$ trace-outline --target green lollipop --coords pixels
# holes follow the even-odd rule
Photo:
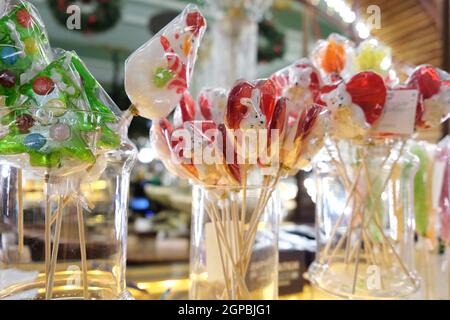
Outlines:
[[[11,106],[17,103],[19,96],[18,88],[22,79],[30,78],[32,73],[45,67],[49,62],[52,56],[47,35],[43,26],[32,5],[28,3],[22,3],[13,7],[8,13],[0,19],[0,96],[3,97],[2,105]]]
[[[414,204],[416,227],[417,232],[422,236],[426,236],[428,229],[428,212],[430,205],[428,199],[428,194],[427,181],[429,161],[428,155],[424,147],[417,144],[411,147],[411,152],[419,158],[420,162],[419,167],[414,179]]]

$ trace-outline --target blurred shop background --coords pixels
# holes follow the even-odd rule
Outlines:
[[[447,0],[264,0],[204,0],[200,1],[164,0],[78,0],[87,27],[78,32],[68,31],[66,27],[67,14],[61,11],[63,0],[33,0],[46,23],[52,46],[76,51],[122,110],[130,106],[123,87],[123,64],[128,55],[154,35],[180,12],[188,2],[199,4],[206,16],[209,26],[194,74],[193,96],[203,86],[217,86],[230,87],[235,79],[265,77],[280,68],[308,55],[317,39],[325,38],[331,33],[339,33],[357,42],[373,37],[391,47],[394,58],[405,66],[429,63],[449,71],[449,12]],[[189,185],[168,173],[160,162],[154,159],[154,151],[150,148],[148,134],[152,123],[141,118],[134,120],[129,135],[139,148],[138,162],[133,172],[130,198],[128,254],[130,286],[142,291],[149,286],[146,281],[162,281],[152,286],[155,295],[176,286],[188,286],[183,282],[172,282],[187,277],[188,271],[191,194]],[[314,233],[311,227],[314,222],[314,183],[308,171],[281,183],[284,227],[281,236],[281,259],[299,261],[299,264],[285,264],[287,272],[298,275],[295,281],[302,282],[301,271],[312,258],[314,247]],[[366,23],[369,16],[378,8],[381,14],[380,29],[373,29]],[[436,141],[449,128],[427,133],[427,139]],[[289,293],[289,285],[295,287],[295,283],[287,281],[285,291]]]

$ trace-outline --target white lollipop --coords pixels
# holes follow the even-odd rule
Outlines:
[[[200,42],[206,28],[206,21],[195,5],[188,5],[181,14],[177,17],[155,36],[142,46],[129,57],[125,64],[125,88],[128,96],[134,106],[142,116],[153,120],[157,120],[166,117],[178,104],[183,94],[189,86]]]

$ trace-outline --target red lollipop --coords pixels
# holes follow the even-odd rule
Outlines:
[[[287,112],[286,107],[287,103],[287,98],[282,97],[277,101],[272,118],[269,124],[268,140],[268,145],[270,148],[271,144],[271,138],[272,136],[271,131],[274,130],[279,130],[278,134],[279,136],[280,141],[282,141],[284,136],[286,124],[287,116]]]
[[[419,91],[419,99],[417,104],[416,113],[416,126],[422,128],[428,127],[423,119],[425,111],[425,107],[423,101],[431,98],[435,95],[439,93],[441,85],[441,80],[439,75],[436,69],[429,65],[423,65],[425,66],[420,66],[415,69],[408,79],[406,83],[406,89],[415,89]]]
[[[219,124],[218,129],[220,133],[220,139],[217,144],[217,146],[223,157],[223,167],[227,175],[233,183],[241,184],[241,173],[240,166],[238,163],[238,157],[236,152],[234,146],[233,142],[229,138],[225,124]]]
[[[364,113],[367,123],[371,125],[375,123],[381,116],[383,112],[387,94],[387,89],[382,77],[375,73],[370,71],[366,72],[362,72],[357,74],[350,79],[346,85],[346,90],[350,95],[353,103],[361,107]]]
[[[300,117],[297,129],[296,135],[296,139],[299,138],[304,139],[308,137],[314,127],[315,124],[318,118],[320,113],[323,109],[323,107],[318,105],[311,105],[303,111]]]
[[[255,85],[246,81],[240,81],[232,88],[229,94],[225,119],[227,126],[231,129],[238,129],[265,128],[271,119],[275,106],[276,89],[274,84],[271,80],[268,79],[264,80],[259,80]]]
[[[419,90],[420,95],[425,99],[428,99],[437,94],[438,94],[441,86],[441,80],[437,70],[433,67],[429,65],[426,65],[417,67],[408,79],[406,83],[408,88],[415,89]]]

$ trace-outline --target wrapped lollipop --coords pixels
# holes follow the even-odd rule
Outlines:
[[[356,50],[355,60],[354,64],[355,68],[355,72],[369,71],[373,71],[385,77],[387,76],[392,63],[391,50],[389,47],[379,44],[377,40],[373,39],[369,39],[364,41],[360,43]]]
[[[15,1],[11,3],[6,3],[6,10],[3,16],[0,16],[0,93],[1,105],[11,106],[17,103],[20,97],[18,89],[21,84],[27,82],[38,72],[45,68],[52,59],[52,54],[45,29],[37,13],[32,5],[27,2]]]
[[[134,107],[140,115],[155,120],[166,117],[178,104],[189,85],[197,55],[198,48],[206,27],[206,20],[194,5],[188,5],[183,12],[148,42],[131,55],[125,63],[125,89]]]
[[[319,102],[320,96],[320,90],[322,86],[322,79],[320,73],[308,59],[301,59],[293,64],[277,72],[270,77],[274,82],[276,84],[278,96],[282,96],[288,98],[288,114],[299,112],[304,106]]]
[[[383,80],[378,74],[369,71],[359,73],[354,76],[347,82],[340,82],[332,86],[325,87],[323,90],[322,99],[325,102],[330,113],[330,118],[332,134],[338,138],[361,138],[367,135],[370,130],[380,118],[383,113],[387,94],[387,90]]]
[[[108,106],[97,97],[98,92],[104,92],[74,53],[63,52],[60,57],[51,63],[28,82],[19,88],[24,101],[20,106],[10,107],[11,111],[2,117],[1,121],[8,126],[9,132],[0,139],[0,154],[9,155],[25,153],[29,155],[30,165],[34,167],[41,167],[56,170],[60,173],[75,171],[79,166],[84,167],[92,165],[95,161],[95,155],[98,151],[96,147],[107,150],[117,147],[120,142],[119,135],[113,132],[106,124],[117,122],[117,116],[110,110],[118,108],[108,100]],[[73,61],[82,73],[78,73]],[[65,165],[64,161],[69,162],[70,166]]]
[[[198,99],[198,103],[199,113],[202,119],[207,120],[211,120],[218,125],[224,122],[225,114],[227,105],[228,93],[225,89],[219,88],[205,88],[200,91]]]
[[[419,90],[419,100],[416,112],[416,128],[424,128],[437,127],[450,116],[450,76],[443,71],[428,65],[423,65],[416,68],[407,80],[406,84],[407,88]]]
[[[45,297],[51,298],[56,267],[62,220],[64,207],[71,203],[77,209],[84,296],[88,298],[88,276],[83,211],[89,209],[89,203],[83,195],[80,184],[96,180],[106,167],[106,154],[113,149],[118,149],[122,144],[126,131],[118,132],[117,127],[120,116],[119,110],[76,54],[60,50],[51,52],[45,29],[33,7],[26,1],[11,1],[6,7],[5,13],[0,19],[0,103],[0,157],[2,162],[17,168],[18,176],[17,181],[19,254],[23,249],[23,200],[22,181],[23,173],[43,180],[45,197],[43,201],[45,208]],[[53,201],[55,197],[59,199],[56,207]],[[55,235],[51,235],[55,223]]]
[[[325,40],[320,40],[316,45],[312,53],[312,59],[317,68],[323,72],[324,78],[332,82],[347,77],[350,73],[354,57],[354,51],[352,42],[338,34],[333,33]]]
[[[257,80],[256,82],[252,83],[245,81],[238,81],[230,91],[228,99],[227,108],[225,116],[225,123],[228,128],[236,130],[261,129],[266,128],[272,117],[274,111],[276,100],[276,89],[273,81],[268,79],[264,80]]]
[[[287,104],[285,132],[281,145],[281,165],[287,173],[289,172],[294,173],[309,162],[312,157],[322,146],[322,142],[324,134],[324,126],[322,121],[317,121],[324,116],[319,116],[322,109],[321,105],[320,94],[322,85],[322,79],[319,72],[308,59],[301,59],[293,64],[275,73],[271,78],[276,83],[279,95],[287,98]]]

